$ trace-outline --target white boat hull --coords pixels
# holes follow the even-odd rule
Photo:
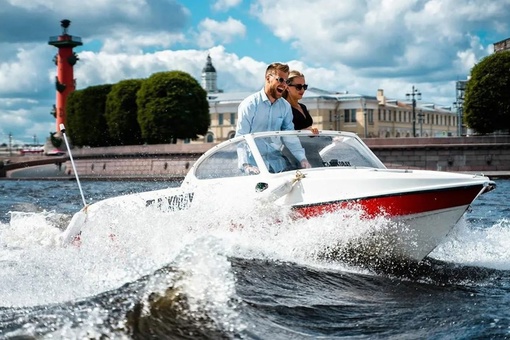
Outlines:
[[[217,203],[225,197],[232,197],[254,207],[257,200],[291,209],[293,217],[311,219],[347,209],[356,209],[361,212],[361,219],[371,220],[382,217],[393,224],[389,227],[360,240],[374,256],[384,259],[400,259],[420,261],[441,244],[474,200],[481,194],[493,189],[496,185],[486,176],[419,170],[388,170],[356,135],[339,132],[321,132],[320,136],[310,136],[308,132],[269,132],[242,136],[214,147],[203,155],[193,166],[180,187],[111,198],[91,205],[78,213],[62,236],[64,244],[68,244],[85,229],[88,216],[100,214],[102,210],[113,209],[117,206],[132,207],[133,211],[150,207],[169,212]],[[278,143],[287,141],[294,148],[301,143],[314,168],[287,170],[272,174],[264,158],[264,152],[274,152]],[[248,159],[260,170],[257,174],[243,172],[242,165]],[[249,151],[249,158],[245,155],[242,162],[238,159],[240,151]],[[230,211],[233,207],[219,204],[219,209]],[[261,144],[264,149],[258,150]]]

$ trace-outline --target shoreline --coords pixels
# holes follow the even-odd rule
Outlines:
[[[182,182],[185,177],[179,176],[172,177],[148,176],[147,177],[141,176],[128,176],[124,177],[118,176],[80,176],[79,179],[81,181],[133,181],[148,182],[152,181],[157,182],[162,182],[166,181],[177,182],[177,181]],[[65,177],[61,176],[52,176],[48,177],[0,177],[0,181],[76,181],[76,177],[72,176]]]

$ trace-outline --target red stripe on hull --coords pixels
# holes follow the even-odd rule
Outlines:
[[[317,204],[302,206],[294,206],[293,208],[297,213],[306,218],[314,217],[344,209],[355,207],[360,207],[368,218],[375,217],[383,214],[386,216],[404,216],[471,204],[478,194],[482,189],[483,185],[476,185],[472,186],[468,186],[445,189],[429,191],[423,191],[375,197],[369,197],[351,200],[335,201]]]

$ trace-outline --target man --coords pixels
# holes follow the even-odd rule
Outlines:
[[[287,87],[287,81],[289,73],[289,69],[288,65],[280,63],[272,63],[266,68],[264,86],[260,91],[253,94],[244,99],[240,104],[238,108],[238,117],[236,131],[236,136],[255,132],[287,130],[294,130],[292,110],[290,104],[281,96]],[[280,152],[282,147],[280,141],[272,141],[258,146],[262,153],[270,171],[275,172],[280,172],[285,170],[285,161]],[[298,139],[286,141],[285,145],[300,163],[302,168],[307,168],[311,167],[306,158],[305,153],[300,144]],[[239,152],[240,162],[244,171],[248,173],[259,173],[257,168],[253,166],[246,153]]]

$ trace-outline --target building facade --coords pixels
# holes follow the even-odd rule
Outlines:
[[[411,100],[393,100],[385,97],[383,89],[377,90],[376,96],[371,96],[341,92],[335,92],[309,87],[301,102],[306,105],[314,121],[314,126],[321,130],[338,130],[356,133],[363,138],[404,138],[413,136],[413,119],[415,124],[416,137],[446,137],[459,135],[458,127],[459,125],[458,114],[449,108],[441,107],[431,103],[416,102],[413,116],[413,106]],[[216,82],[216,72],[209,55],[202,73],[202,84],[207,91],[211,118],[211,125],[207,134],[201,142],[210,143],[220,142],[233,137],[235,133],[238,106],[242,100],[253,92],[231,92],[227,93],[217,90],[217,85],[203,80],[205,79]]]
[[[494,50],[495,53],[499,52],[506,51],[510,50],[510,38],[507,38],[507,39],[497,42],[493,44]]]

